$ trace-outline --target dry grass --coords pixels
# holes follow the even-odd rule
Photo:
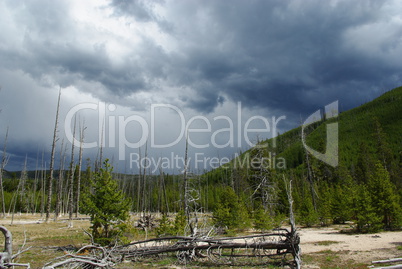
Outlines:
[[[320,241],[314,242],[312,243],[320,246],[328,246],[333,244],[337,244],[341,243],[337,241],[325,240],[324,241]]]
[[[23,263],[30,263],[32,268],[41,268],[46,263],[51,261],[55,258],[64,255],[63,248],[73,247],[78,248],[90,243],[89,237],[85,234],[84,230],[89,230],[90,224],[88,220],[73,220],[73,228],[68,228],[68,221],[62,219],[56,222],[43,223],[43,219],[38,215],[15,215],[13,224],[11,226],[11,215],[4,219],[0,219],[0,225],[4,226],[12,232],[13,238],[13,249],[15,254],[21,247],[25,240],[26,244],[24,248],[31,247],[27,252],[22,253],[16,261]],[[302,242],[302,249],[311,246],[318,246],[320,251],[302,254],[304,268],[366,268],[370,265],[367,261],[367,256],[372,252],[346,250],[336,250],[336,247],[343,243],[332,240],[331,233],[326,233],[327,237],[313,240],[308,243]],[[229,266],[216,266],[207,262],[195,262],[186,266],[178,265],[175,257],[174,254],[158,258],[148,258],[136,263],[125,262],[115,267],[118,268],[215,268],[232,268]],[[376,250],[378,258],[385,257],[397,257],[402,256],[402,249],[399,241],[392,246],[392,249],[385,248]],[[145,238],[145,234],[133,228],[136,232],[129,240],[140,240]],[[276,268],[267,266],[252,266],[252,261],[249,267],[242,268]],[[306,235],[301,238],[303,242],[311,232],[307,229],[303,231]],[[148,238],[154,237],[153,233],[149,233]],[[380,234],[383,238],[385,234]],[[372,240],[378,240],[376,237]]]
[[[44,217],[41,217],[40,214],[33,215],[29,214],[15,214],[13,221],[11,216],[8,216],[4,219],[0,219],[0,225],[4,226],[12,233],[13,239],[13,251],[15,255],[19,250],[31,248],[23,253],[14,261],[21,263],[30,263],[32,268],[41,268],[48,262],[50,262],[57,257],[63,256],[66,251],[72,251],[90,243],[90,237],[84,232],[90,230],[90,224],[89,219],[85,216],[79,216],[79,219],[73,220],[72,227],[69,227],[69,221],[64,217],[60,218],[56,223],[52,218],[48,223],[44,223]],[[129,240],[133,241],[145,239],[145,233],[134,228],[134,233],[130,234]],[[153,236],[152,234],[147,236]]]
[[[56,257],[63,255],[63,251],[57,251],[57,247],[63,247],[72,246],[79,247],[89,243],[88,236],[84,233],[83,229],[89,230],[89,220],[73,220],[73,228],[68,228],[68,222],[62,220],[57,222],[51,221],[48,223],[44,223],[40,216],[24,215],[14,216],[13,224],[11,224],[11,216],[1,220],[0,224],[10,230],[13,236],[13,250],[15,254],[21,248],[25,241],[24,249],[30,247],[30,249],[19,256],[15,262],[30,263],[33,268],[41,268],[46,262],[50,261]]]

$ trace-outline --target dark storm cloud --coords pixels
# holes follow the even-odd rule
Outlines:
[[[16,22],[26,26],[21,49],[0,47],[2,62],[40,79],[44,73],[54,77],[63,86],[74,85],[80,80],[100,84],[105,91],[82,89],[105,101],[114,96],[117,102],[126,105],[125,97],[140,92],[145,92],[159,96],[166,94],[168,87],[177,89],[177,101],[189,100],[182,105],[207,113],[214,110],[223,96],[232,101],[241,101],[243,105],[252,108],[267,108],[292,114],[306,113],[335,99],[344,100],[347,108],[360,104],[362,100],[349,99],[354,95],[358,98],[366,93],[368,87],[377,87],[377,96],[384,88],[389,89],[401,82],[401,65],[390,63],[386,58],[394,48],[400,46],[400,35],[390,36],[382,46],[383,58],[361,51],[348,41],[346,32],[367,25],[375,25],[386,20],[386,15],[378,13],[390,2],[370,1],[262,1],[184,1],[180,2],[158,1],[132,1],[114,0],[108,6],[113,8],[112,18],[126,17],[135,19],[130,22],[136,27],[140,24],[154,25],[159,33],[168,37],[174,44],[170,50],[146,32],[139,36],[140,41],[120,64],[114,64],[114,56],[105,48],[109,38],[87,44],[80,39],[87,38],[75,30],[77,26],[73,19],[68,17],[68,6],[64,3],[27,3],[21,8],[8,1],[9,6],[20,15]],[[378,37],[368,35],[366,42],[370,43]],[[119,41],[118,37],[110,33],[109,39]],[[166,10],[162,16],[156,7]]]
[[[72,86],[70,104],[81,102],[75,96],[91,96],[91,102],[103,101],[138,110],[146,110],[151,103],[168,103],[179,106],[184,111],[202,115],[235,107],[238,102],[252,114],[262,113],[288,116],[287,127],[291,127],[291,121],[296,122],[329,103],[339,99],[342,111],[373,99],[386,90],[402,85],[402,26],[401,22],[402,6],[398,0],[377,1],[359,0],[289,0],[173,1],[132,1],[116,0],[100,3],[74,0],[68,1],[20,1],[0,1],[0,84],[15,96],[0,99],[2,113],[12,119],[22,119],[30,113],[21,108],[27,107],[43,120],[35,123],[46,124],[40,131],[51,134],[53,119],[46,118],[53,113],[56,97],[51,95],[57,88]],[[34,95],[39,97],[34,102],[47,104],[38,108],[32,105]],[[24,134],[23,124],[18,124],[23,131],[13,130],[14,134]],[[23,150],[15,149],[15,154],[22,154]],[[44,110],[51,103],[52,110]],[[35,136],[43,137],[38,131]],[[36,146],[30,150],[36,152]]]
[[[90,82],[96,82],[100,83],[117,95],[123,97],[133,92],[147,88],[139,71],[138,73],[139,68],[132,63],[130,63],[123,67],[118,68],[112,67],[107,57],[101,50],[95,50],[90,53],[79,48],[66,44],[53,44],[49,43],[35,44],[28,41],[26,45],[30,48],[30,53],[21,57],[20,55],[6,54],[8,59],[3,59],[7,62],[12,62],[9,66],[18,65],[25,72],[39,79],[44,75],[51,74],[55,76],[60,75],[68,75],[68,80],[59,80],[60,86],[65,87],[76,84],[78,80],[83,79]],[[22,65],[23,61],[27,63]]]
[[[74,30],[77,26],[69,16],[67,5],[54,2],[43,4],[26,3],[23,8],[13,6],[20,14],[16,22],[27,25],[22,48],[16,51],[1,47],[1,57],[4,62],[38,78],[45,74],[64,77],[58,82],[63,86],[73,85],[79,80],[100,83],[105,91],[92,93],[104,101],[109,100],[111,95],[116,95],[125,104],[123,98],[139,92],[164,93],[166,85],[179,89],[177,94],[180,100],[189,100],[184,105],[202,112],[211,112],[219,104],[218,99],[225,95],[229,101],[241,101],[244,106],[274,109],[296,114],[306,113],[335,99],[346,99],[348,108],[358,104],[362,100],[351,101],[344,96],[358,96],[365,92],[368,84],[379,89],[388,88],[401,81],[401,65],[392,65],[385,60],[349,46],[345,34],[348,30],[380,22],[386,18],[378,12],[389,2],[371,1],[257,1],[201,1],[170,2],[158,1],[131,1],[115,0],[108,5],[114,8],[113,16],[133,17],[133,24],[142,23],[154,24],[160,32],[173,40],[175,48],[169,51],[153,39],[142,35],[141,41],[119,65],[113,64],[113,55],[108,54],[105,47],[108,40],[86,44],[80,42],[80,33]],[[391,36],[383,48],[391,48],[399,45],[400,36]],[[156,6],[166,10],[163,16],[158,14]],[[367,42],[375,41],[376,36],[368,36]]]
[[[79,85],[79,81],[83,80],[87,82],[100,84],[105,91],[99,91],[88,89],[80,89],[84,91],[88,91],[103,101],[109,101],[111,96],[117,96],[117,102],[127,105],[124,101],[125,97],[137,92],[155,90],[154,80],[165,76],[163,68],[164,64],[167,60],[163,50],[145,37],[141,37],[142,39],[132,55],[124,58],[121,64],[114,63],[114,55],[110,55],[105,48],[106,43],[117,38],[112,32],[109,36],[91,42],[82,41],[88,38],[76,29],[80,27],[89,28],[85,31],[92,31],[96,34],[97,29],[91,29],[87,25],[82,26],[69,17],[68,6],[65,2],[53,2],[49,4],[43,3],[27,2],[21,7],[10,2],[6,2],[7,7],[14,11],[16,28],[21,27],[26,31],[15,33],[20,36],[16,46],[0,46],[0,55],[1,65],[10,69],[21,70],[40,81],[45,76],[49,76],[62,87],[75,86]],[[134,5],[123,1],[115,1],[117,8],[130,12],[144,6],[144,12],[134,12],[135,16],[146,21],[150,19],[146,14],[146,2],[135,2],[135,9],[126,7]]]
[[[345,99],[348,107],[356,105],[362,100],[348,101],[345,97],[354,93],[358,96],[366,91],[368,85],[376,85],[379,93],[383,86],[391,87],[390,78],[397,76],[400,82],[400,66],[393,66],[384,61],[379,61],[366,53],[358,53],[345,46],[344,33],[349,29],[371,23],[375,23],[379,20],[377,12],[385,3],[374,1],[339,1],[332,5],[323,1],[255,1],[251,3],[242,1],[228,3],[216,1],[207,1],[194,8],[196,2],[184,7],[184,13],[178,23],[187,22],[190,26],[174,25],[172,34],[179,40],[190,38],[182,43],[182,52],[185,56],[185,60],[179,63],[178,70],[189,68],[179,79],[178,84],[183,84],[197,91],[197,95],[191,99],[191,106],[209,113],[217,103],[217,96],[224,94],[234,101],[241,101],[248,107],[270,107],[297,114],[309,112],[318,105],[322,105],[335,99]],[[172,73],[177,66],[171,65]]]

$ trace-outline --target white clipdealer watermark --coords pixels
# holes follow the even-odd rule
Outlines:
[[[154,158],[150,157],[143,157],[132,151],[150,143],[150,147],[155,149],[172,148],[186,137],[188,145],[195,149],[215,148],[220,149],[229,147],[241,149],[244,143],[249,147],[262,146],[252,142],[250,133],[272,135],[272,147],[276,148],[276,137],[279,123],[287,118],[284,116],[267,118],[259,115],[252,116],[245,120],[242,114],[242,107],[240,101],[237,105],[237,112],[234,116],[220,115],[210,118],[200,115],[186,118],[184,112],[176,106],[169,104],[151,104],[150,109],[150,118],[149,122],[143,117],[137,114],[127,115],[115,115],[111,113],[116,111],[117,105],[100,103],[87,103],[77,104],[69,110],[65,118],[64,125],[65,134],[70,143],[80,144],[73,134],[72,129],[74,118],[78,112],[92,111],[97,113],[97,137],[91,141],[84,141],[82,145],[85,149],[102,147],[117,148],[120,161],[124,161],[129,156],[130,168],[137,167],[149,168],[153,170],[160,169],[184,169],[191,162],[199,169],[204,170],[218,167],[230,162],[229,158],[208,157],[201,153],[196,153],[193,159],[189,158],[186,165],[183,157],[175,155]],[[308,146],[305,139],[305,128],[312,123],[322,120],[321,111],[317,110],[306,119],[302,126],[302,143],[306,150],[316,158],[334,167],[338,166],[338,123],[327,123],[327,130],[326,153],[321,153]],[[157,140],[158,118],[165,113],[175,114],[174,126],[178,129],[176,136],[163,143]],[[280,157],[276,157],[274,153],[268,152],[268,156],[263,163],[267,168],[286,168],[286,161]],[[325,107],[325,119],[338,117],[338,100]],[[135,143],[127,131],[127,127],[137,125],[136,133],[137,135]],[[209,139],[203,143],[197,142],[192,138],[198,134],[205,134]],[[249,159],[237,164],[242,166],[246,165],[261,164],[260,160]],[[258,123],[259,128],[251,128]],[[198,123],[198,128],[194,127],[195,123]],[[156,111],[163,111],[159,115]],[[200,123],[204,127],[200,128]]]
[[[174,146],[183,140],[185,134],[189,146],[196,149],[201,149],[213,147],[219,149],[230,147],[235,148],[242,148],[244,141],[249,148],[257,145],[250,138],[250,133],[271,134],[274,138],[276,135],[279,122],[286,119],[286,116],[275,117],[267,118],[262,116],[256,115],[249,118],[243,123],[241,102],[237,103],[237,111],[235,119],[225,115],[218,115],[209,120],[206,116],[198,115],[187,119],[181,109],[176,106],[169,104],[152,104],[150,108],[150,123],[143,117],[135,114],[127,116],[123,115],[106,115],[116,110],[116,106],[113,104],[106,105],[105,103],[85,103],[79,104],[70,109],[65,117],[64,126],[65,134],[68,140],[72,143],[79,144],[72,131],[73,121],[76,114],[81,111],[88,110],[96,111],[98,114],[98,141],[83,142],[83,148],[88,149],[102,146],[112,148],[118,148],[119,160],[125,160],[127,149],[137,149],[143,146],[149,141],[151,148],[169,148]],[[179,131],[177,137],[174,137],[170,143],[161,143],[157,141],[156,135],[157,109],[161,109],[175,114]],[[141,135],[136,142],[131,142],[126,135],[126,130],[129,124],[137,124],[140,128],[136,133]],[[201,133],[210,137],[207,143],[200,143],[194,142],[192,136]],[[207,127],[201,128],[196,128],[192,125],[196,122],[201,122]],[[259,121],[261,128],[252,128],[252,124]],[[224,137],[228,138],[224,142],[218,141],[218,137]],[[272,145],[276,147],[275,137]],[[213,125],[218,128],[212,128]],[[106,134],[109,136],[106,140]],[[103,127],[107,126],[107,130]]]
[[[304,122],[302,126],[302,143],[306,150],[316,158],[334,167],[338,167],[338,122],[330,123],[326,124],[326,149],[325,153],[319,152],[309,147],[306,142],[305,135],[304,131],[306,127],[314,123],[322,120],[321,111],[322,110],[318,110],[310,115]],[[338,100],[325,106],[325,119],[329,119],[338,117],[339,112],[338,105]]]

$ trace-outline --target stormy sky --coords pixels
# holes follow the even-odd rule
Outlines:
[[[7,155],[9,160],[6,170],[21,170],[26,157],[31,170],[49,164],[58,93],[61,88],[61,97],[57,157],[64,149],[70,156],[73,119],[76,114],[77,136],[81,125],[86,127],[84,141],[88,144],[83,157],[95,159],[100,145],[104,146],[104,155],[113,160],[119,170],[135,170],[135,158],[144,157],[146,148],[153,161],[170,159],[170,171],[178,173],[182,167],[172,164],[172,158],[184,156],[185,136],[190,137],[189,153],[193,160],[200,157],[198,170],[212,168],[205,158],[232,158],[235,153],[248,148],[259,139],[267,138],[295,127],[312,113],[330,103],[339,100],[339,110],[346,110],[369,101],[387,91],[402,84],[402,2],[398,0],[377,1],[363,0],[280,0],[186,1],[182,0],[128,1],[121,0],[107,1],[44,1],[5,1],[0,1],[0,154],[8,127]]]

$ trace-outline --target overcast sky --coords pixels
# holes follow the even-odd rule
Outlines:
[[[402,85],[402,2],[398,0],[373,1],[365,0],[287,0],[175,1],[171,0],[141,1],[83,1],[79,0],[59,1],[13,1],[5,0],[0,2],[0,142],[1,149],[8,126],[9,132],[7,152],[10,159],[6,170],[22,169],[24,157],[28,158],[29,169],[36,169],[36,158],[44,152],[45,162],[49,162],[58,92],[62,88],[58,150],[58,155],[64,138],[64,145],[71,146],[66,133],[72,125],[66,122],[70,111],[77,111],[77,122],[85,125],[85,142],[99,145],[100,137],[104,137],[105,155],[114,161],[119,170],[126,170],[130,165],[134,166],[141,147],[143,157],[147,140],[150,157],[159,158],[184,155],[185,133],[183,126],[189,125],[190,129],[200,128],[201,132],[188,132],[191,142],[189,156],[230,158],[237,152],[247,149],[257,140],[275,135],[273,128],[276,122],[276,132],[283,132],[296,126],[310,114],[330,103],[339,100],[339,109],[345,110],[362,104],[395,87]],[[97,148],[85,149],[85,158],[95,159]],[[246,128],[262,130],[244,133]],[[173,172],[180,172],[180,167],[173,167]]]

